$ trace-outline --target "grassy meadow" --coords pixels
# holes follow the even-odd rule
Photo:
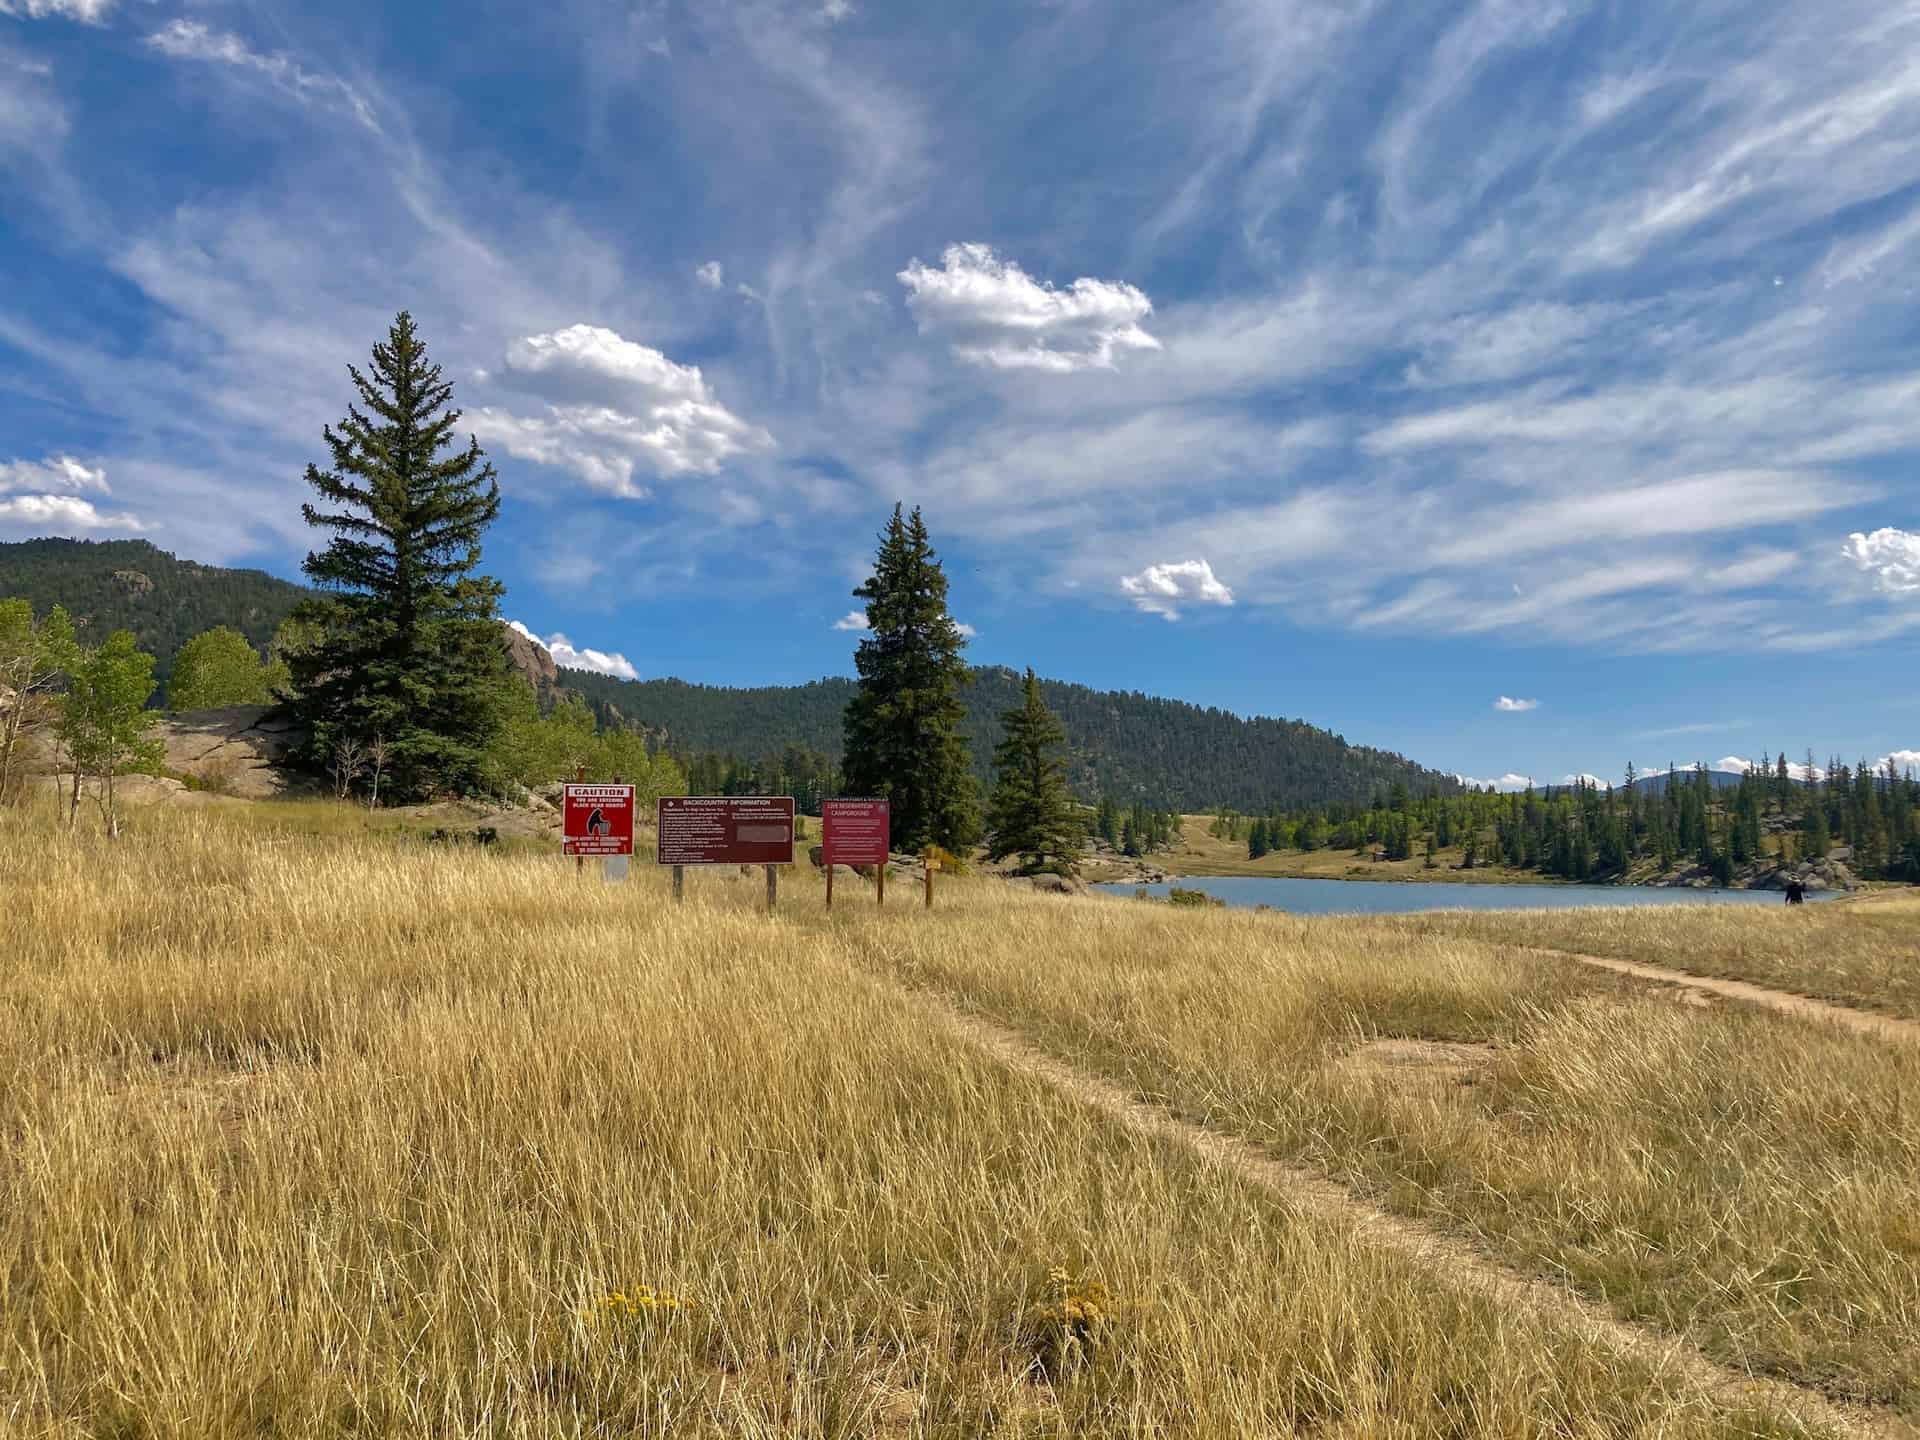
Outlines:
[[[614,887],[554,856],[428,846],[266,807],[140,812],[118,845],[15,811],[0,821],[0,1435],[67,1437],[416,1436],[1740,1436],[1813,1434],[1760,1393],[1740,1404],[1567,1323],[1521,1314],[1182,1145],[1151,1140],[968,1042],[939,1017],[951,1003],[1018,1030],[1037,1046],[1330,1174],[1379,1205],[1422,1218],[1729,1362],[1905,1414],[1920,1415],[1920,1054],[1773,1015],[1697,1006],[1472,936],[1019,893],[988,879],[944,879],[936,911],[843,888],[829,917],[816,876],[790,871],[771,921],[757,877],[696,874],[679,909],[651,868]]]
[[[1170,851],[1154,853],[1152,862],[1175,874],[1202,876],[1235,876],[1436,883],[1505,884],[1563,884],[1567,882],[1530,870],[1513,868],[1482,856],[1472,870],[1460,869],[1465,853],[1463,844],[1437,849],[1433,868],[1427,868],[1423,849],[1406,860],[1375,860],[1346,848],[1321,848],[1310,851],[1288,848],[1273,850],[1256,861],[1248,859],[1246,838],[1231,840],[1209,833],[1216,817],[1206,814],[1183,814],[1179,839]]]
[[[1851,1006],[1920,1019],[1920,891],[1890,888],[1853,897],[1844,903],[1820,902],[1783,915],[1768,907],[1672,907],[1591,911],[1454,913],[1383,920],[1390,933],[1443,935],[1492,943],[1545,947],[1640,962],[1699,974],[1729,977]]]

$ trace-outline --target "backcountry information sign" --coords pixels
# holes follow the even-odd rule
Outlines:
[[[658,841],[656,863],[671,866],[714,864],[783,865],[792,864],[795,808],[792,797],[660,797],[657,806]]]
[[[890,838],[890,803],[883,799],[834,799],[822,803],[823,862],[828,865],[884,866],[888,861]]]
[[[633,854],[635,787],[630,784],[588,784],[570,783],[564,786],[563,821],[563,854],[575,856],[624,856]]]

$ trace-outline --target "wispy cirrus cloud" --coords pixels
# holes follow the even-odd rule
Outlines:
[[[1492,708],[1499,712],[1515,713],[1526,712],[1538,709],[1540,702],[1536,699],[1515,698],[1501,695],[1493,703]]]
[[[146,44],[171,59],[231,66],[262,77],[286,95],[303,103],[337,106],[351,114],[360,124],[377,133],[381,128],[366,98],[356,88],[338,76],[311,70],[285,51],[266,53],[255,50],[235,32],[217,30],[200,21],[177,17],[147,37]]]
[[[62,18],[92,25],[104,24],[114,7],[115,0],[0,0],[0,15],[27,19]]]
[[[486,125],[494,104],[457,70],[332,61],[327,24],[289,14],[269,33],[200,9],[158,25],[142,53],[184,81],[109,95],[33,77],[38,109],[12,126],[0,101],[0,165],[33,150],[23,203],[45,221],[64,165],[63,252],[46,258],[130,290],[138,321],[109,341],[43,299],[11,300],[0,320],[4,380],[56,390],[74,428],[32,443],[49,452],[117,435],[116,481],[136,456],[227,496],[218,543],[298,554],[286,527],[269,524],[396,294],[414,305],[461,392],[517,497],[573,481],[624,501],[610,531],[671,527],[694,571],[722,574],[754,531],[811,574],[852,520],[903,495],[922,500],[943,543],[1005,557],[1050,604],[1161,612],[1217,603],[1153,573],[1155,556],[1202,556],[1243,617],[1280,616],[1305,631],[1498,637],[1617,652],[1708,651],[1879,643],[1917,625],[1898,551],[1848,552],[1883,531],[1920,443],[1920,389],[1896,315],[1920,252],[1917,16],[1866,0],[1639,13],[1598,33],[1584,4],[1469,3],[1410,27],[1376,4],[1310,12],[1222,0],[1124,25],[1097,6],[989,7],[993,64],[931,25],[826,24],[810,3],[556,15],[555,80],[525,135]],[[115,189],[51,137],[132,108],[153,184]],[[658,357],[654,368],[503,364],[516,345],[576,329]],[[273,108],[246,168],[182,118],[214,89]],[[548,549],[573,516],[525,505],[513,513],[515,548]],[[641,108],[659,117],[642,177],[623,127]],[[627,73],[671,32],[674,63]],[[129,511],[184,524],[129,489]],[[343,25],[386,24],[349,0]],[[541,147],[571,136],[564,166]]]

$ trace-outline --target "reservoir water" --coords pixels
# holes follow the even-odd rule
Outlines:
[[[1428,882],[1346,881],[1327,879],[1264,877],[1187,877],[1177,882],[1180,888],[1204,891],[1239,909],[1262,905],[1297,914],[1379,914],[1454,909],[1556,909],[1599,906],[1784,904],[1784,895],[1777,891],[1700,889],[1673,887],[1564,885],[1523,885]],[[1093,886],[1103,892],[1127,897],[1144,888],[1150,895],[1163,898],[1171,887],[1165,884],[1144,886],[1121,883]],[[1832,898],[1836,892],[1814,892],[1809,901]]]

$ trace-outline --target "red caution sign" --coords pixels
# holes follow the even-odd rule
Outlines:
[[[790,865],[793,861],[795,803],[791,797],[661,797],[657,809],[658,832],[657,864],[674,866],[711,864]]]
[[[635,787],[630,784],[567,784],[564,788],[563,821],[563,853],[573,856],[624,856],[633,854]]]
[[[828,865],[883,866],[888,862],[890,841],[890,805],[885,799],[836,799],[822,803],[823,862]]]

